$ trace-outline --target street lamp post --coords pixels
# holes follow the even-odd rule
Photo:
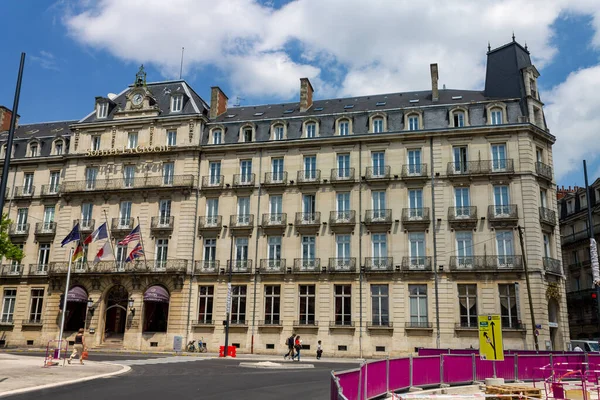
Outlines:
[[[234,238],[232,234],[230,234],[231,239],[230,242],[230,252],[228,274],[228,286],[226,310],[225,331],[225,338],[224,357],[226,357],[228,353],[228,349],[229,333],[231,308],[232,290],[231,286],[232,278],[233,251],[233,240]]]

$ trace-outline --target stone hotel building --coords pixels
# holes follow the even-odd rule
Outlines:
[[[227,95],[213,86],[209,105],[184,80],[148,83],[141,68],[133,84],[118,94],[97,97],[89,115],[77,120],[18,126],[13,149],[2,148],[2,157],[12,151],[6,207],[11,219],[10,238],[25,249],[22,262],[4,260],[0,274],[0,346],[43,346],[57,336],[63,310],[67,340],[82,326],[91,345],[133,349],[171,349],[175,335],[187,340],[203,338],[212,352],[224,343],[228,287],[231,272],[230,342],[242,352],[279,353],[292,331],[302,336],[306,349],[314,349],[321,339],[327,355],[372,356],[409,352],[418,346],[478,347],[477,315],[501,314],[505,349],[533,348],[534,327],[531,323],[524,263],[517,227],[522,227],[540,348],[563,349],[569,338],[552,165],[553,137],[546,126],[537,84],[538,72],[531,62],[529,51],[514,41],[488,52],[484,90],[457,90],[438,87],[438,65],[431,64],[431,88],[421,91],[316,101],[309,79],[300,79],[299,103],[228,107]],[[65,288],[70,244],[61,248],[62,240],[78,221],[84,237],[106,222],[115,259],[93,262],[105,240],[90,243],[84,258],[73,265],[71,284]],[[138,241],[121,246],[117,243],[139,224],[145,255],[130,262],[125,260]],[[3,119],[10,120],[10,110],[2,108]],[[59,304],[66,291],[66,311]]]

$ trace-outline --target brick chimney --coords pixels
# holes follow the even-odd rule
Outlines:
[[[432,101],[436,103],[439,99],[438,82],[439,77],[438,76],[438,64],[436,63],[432,63],[434,64],[430,64],[431,79],[432,91]]]
[[[300,89],[300,111],[303,112],[307,111],[313,104],[313,96],[314,90],[308,78],[301,78],[300,80],[301,84]]]
[[[228,97],[224,93],[219,87],[216,86],[211,88],[210,113],[210,119],[214,119],[226,112],[227,112],[227,105]]]
[[[4,131],[8,131],[10,128],[12,113],[12,111],[4,106],[0,106],[0,132]],[[17,122],[16,126],[18,126],[19,117],[17,114]]]

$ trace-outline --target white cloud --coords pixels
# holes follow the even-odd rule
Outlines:
[[[59,71],[59,68],[57,64],[57,60],[53,54],[45,50],[41,50],[37,55],[30,55],[29,58],[34,62],[40,65],[42,68],[55,71]]]

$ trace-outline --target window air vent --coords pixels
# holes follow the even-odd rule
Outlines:
[[[313,110],[316,111],[321,111],[325,108],[321,107],[317,107]]]
[[[266,344],[266,349],[275,349],[275,345],[273,344]]]
[[[452,99],[455,100],[459,100],[463,98],[463,96],[452,96]]]
[[[285,110],[284,113],[286,114],[293,113],[294,110],[292,109],[287,109],[289,110]]]
[[[377,101],[376,106],[385,106],[386,104],[386,102],[378,102]]]
[[[257,112],[253,114],[255,115],[253,116],[261,116],[265,113],[263,112]]]
[[[347,351],[347,346],[345,345],[338,345],[338,351]]]
[[[345,104],[344,109],[350,109],[354,108],[354,105],[350,104],[351,105],[346,105]]]
[[[376,346],[376,352],[385,352],[385,346]]]
[[[419,99],[413,99],[409,100],[409,103],[418,103],[419,101]]]

